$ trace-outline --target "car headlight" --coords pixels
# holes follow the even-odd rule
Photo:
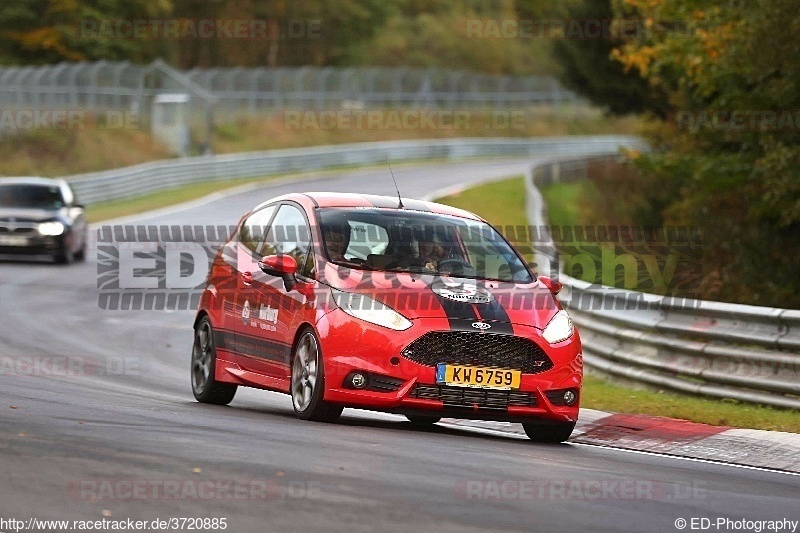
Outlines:
[[[542,334],[543,338],[550,344],[555,344],[568,339],[573,335],[574,329],[571,317],[565,310],[559,310],[553,317],[545,328]]]
[[[361,294],[349,293],[332,289],[332,296],[337,305],[345,312],[359,319],[397,331],[402,331],[411,327],[412,323],[405,317],[393,309],[376,300]]]
[[[64,224],[60,222],[54,221],[44,222],[38,225],[38,231],[41,235],[46,236],[55,236],[60,235],[64,232],[65,228]]]

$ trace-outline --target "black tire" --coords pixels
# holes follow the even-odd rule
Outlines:
[[[65,265],[72,263],[74,258],[72,253],[68,249],[66,241],[62,239],[61,243],[59,245],[58,251],[54,254],[53,259],[56,264]]]
[[[215,380],[214,376],[216,361],[216,351],[214,340],[213,329],[208,317],[203,317],[195,329],[191,366],[191,383],[194,396],[198,402],[220,405],[228,405],[234,397],[238,387],[237,385],[219,382]]]
[[[290,388],[290,393],[295,414],[299,419],[323,422],[335,422],[341,415],[344,406],[331,404],[323,400],[325,387],[324,368],[322,356],[317,337],[311,328],[306,328],[298,338],[292,351],[292,368]]]
[[[417,415],[404,415],[413,426],[418,427],[428,427],[433,425],[440,421],[441,417],[437,416]]]
[[[75,253],[73,257],[76,262],[85,262],[87,255],[87,248],[88,244],[85,239],[80,249]]]
[[[567,441],[575,427],[575,422],[569,423],[555,424],[521,423],[526,434],[532,441],[540,443],[559,443]]]

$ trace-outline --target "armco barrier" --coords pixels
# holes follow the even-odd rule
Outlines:
[[[703,395],[788,408],[800,409],[800,311],[658,296],[588,283],[560,273],[558,278],[564,285],[560,297],[581,331],[586,366],[612,376],[656,387]],[[547,234],[546,206],[537,187],[560,181],[585,179],[589,158],[553,158],[535,164],[527,185],[527,212],[530,223],[540,229],[537,233],[540,239]],[[558,257],[538,252],[536,259],[541,271],[559,272]],[[552,239],[540,250],[554,250]],[[603,157],[613,157],[613,151]]]
[[[361,143],[268,151],[238,154],[194,157],[145,163],[125,168],[65,177],[72,185],[81,201],[87,204],[128,198],[189,184],[210,181],[227,181],[236,179],[334,168],[338,167],[383,164],[388,160],[392,162],[435,159],[453,160],[477,157],[534,157],[564,155],[589,155],[617,152],[620,147],[636,147],[641,145],[641,139],[627,136],[577,136],[571,137],[521,139],[457,139]]]

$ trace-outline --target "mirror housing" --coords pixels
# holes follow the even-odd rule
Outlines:
[[[281,276],[285,274],[295,274],[297,267],[297,262],[292,256],[286,255],[274,255],[263,257],[259,262],[259,266],[265,273],[277,276]]]
[[[272,255],[263,257],[259,262],[259,266],[264,273],[282,278],[284,282],[284,286],[287,292],[294,288],[297,282],[295,275],[297,268],[297,262],[292,256],[286,255]]]
[[[547,276],[538,276],[538,280],[542,282],[548,289],[553,295],[557,295],[561,291],[563,284],[558,281],[551,278]]]

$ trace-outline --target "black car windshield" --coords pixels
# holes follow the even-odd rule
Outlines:
[[[334,263],[357,269],[415,273],[495,280],[518,283],[528,283],[532,281],[531,273],[518,254],[494,228],[483,222],[446,215],[397,209],[356,209],[322,208],[317,211],[323,237],[324,248],[329,260]]]
[[[41,209],[53,209],[62,207],[64,204],[60,188],[56,185],[37,185],[15,184],[0,184],[0,207],[36,208]]]

